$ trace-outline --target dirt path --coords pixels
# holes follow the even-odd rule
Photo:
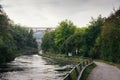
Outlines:
[[[95,62],[96,66],[97,65],[93,70],[88,77],[88,79],[86,80],[120,80],[120,70],[114,66],[100,62]]]

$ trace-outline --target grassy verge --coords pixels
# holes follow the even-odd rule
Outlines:
[[[75,63],[75,64],[80,62],[84,60],[80,57],[72,57],[74,56],[70,57],[69,57],[63,54],[55,54],[51,53],[53,54],[47,53],[43,54],[41,54],[41,56],[49,58],[60,61],[70,63]]]
[[[115,66],[120,69],[120,64],[107,61],[103,60],[96,60],[94,61],[102,62]]]
[[[93,63],[93,64],[87,67],[84,71],[82,75],[81,80],[87,80],[88,76],[93,69],[94,68],[96,67],[96,64]]]

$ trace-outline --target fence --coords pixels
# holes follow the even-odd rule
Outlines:
[[[88,58],[86,59],[85,59],[74,67],[73,68],[64,78],[63,80],[80,80],[83,72],[87,66],[91,65],[93,63],[92,59]]]

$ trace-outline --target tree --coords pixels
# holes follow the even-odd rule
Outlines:
[[[100,36],[101,30],[102,25],[103,27],[104,21],[104,17],[103,19],[100,15],[97,19],[93,19],[92,17],[92,22],[91,20],[89,27],[88,25],[88,30],[87,28],[84,35],[83,35],[85,42],[86,48],[85,52],[85,56],[93,56],[94,54],[95,46],[97,37]],[[95,52],[95,54],[96,54],[96,53]]]
[[[54,54],[57,50],[54,42],[55,32],[56,31],[47,31],[44,35],[43,39],[42,37],[42,42],[41,47],[44,52],[44,53],[49,52],[54,52]]]
[[[33,36],[33,32],[31,29],[29,32],[29,29],[23,26],[12,24],[11,23],[10,30],[10,31],[13,36],[14,41],[17,46],[18,50],[26,49],[31,47],[32,48],[37,48],[37,43],[34,37]]]
[[[66,20],[64,21],[62,21],[59,25],[57,29],[55,31],[55,39],[54,40],[56,45],[59,49],[59,52],[64,53],[65,53],[66,49],[65,45],[64,47],[65,40],[73,34],[75,33],[76,26],[70,21]]]
[[[83,38],[84,29],[86,28],[76,28],[76,29],[75,33],[66,39],[65,44],[67,51],[67,52],[74,53],[73,55],[74,55],[76,54],[77,56],[78,52],[80,56],[81,55],[83,54],[79,53],[81,48],[83,44],[83,42],[84,42],[82,38]]]
[[[0,4],[0,64],[2,64],[2,63],[10,61],[14,59],[15,55],[14,56],[14,51],[16,46],[15,46],[13,41],[11,40],[13,40],[12,36],[9,32],[8,30],[9,26],[9,19],[3,10]]]
[[[27,40],[27,46],[37,48],[38,46],[36,40],[33,36],[33,30],[29,30],[31,31],[29,32],[26,40]]]
[[[2,6],[0,4],[0,34],[1,36],[5,36],[8,32],[9,20],[7,16],[3,10]]]
[[[28,29],[19,25],[15,25],[14,23],[10,23],[13,21],[11,21],[3,10],[0,4],[0,66],[3,62],[4,63],[14,60],[15,57],[19,55],[17,54],[21,51],[20,50],[26,49],[28,47],[32,48],[36,48],[37,43],[36,42],[32,35],[33,35],[32,30],[30,33]],[[29,40],[30,44],[28,45],[27,43]]]
[[[112,16],[110,16],[106,19],[103,27],[102,28],[101,38],[102,38],[101,51],[102,55],[101,53],[101,58],[105,59],[106,60],[116,62],[120,62],[120,58],[119,60],[120,56],[120,53],[119,55],[120,51],[120,9],[116,11],[114,11],[116,12],[110,15]]]

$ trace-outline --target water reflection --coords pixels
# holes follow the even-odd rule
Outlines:
[[[16,58],[13,62],[9,63],[5,66],[2,68],[0,68],[0,80],[62,80],[64,75],[67,74],[65,73],[69,71],[61,71],[61,72],[57,69],[61,69],[65,67],[65,65],[61,66],[57,65],[59,64],[55,64],[56,62],[51,59],[40,57],[42,56],[36,55],[31,55],[27,56],[21,56]]]

